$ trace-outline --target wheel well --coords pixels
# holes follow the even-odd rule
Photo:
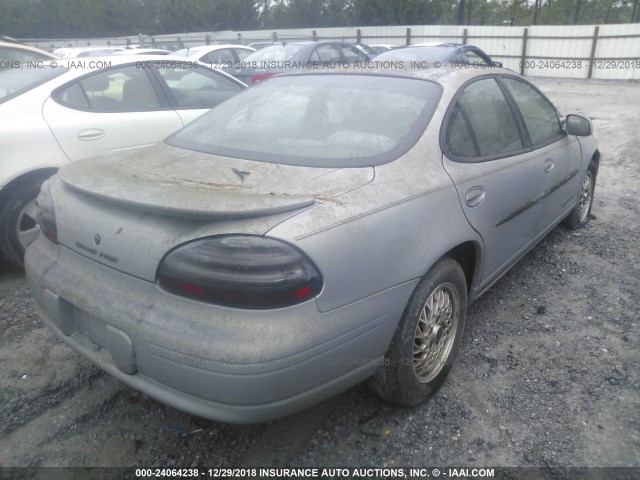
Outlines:
[[[591,159],[590,163],[594,165],[594,171],[596,178],[598,173],[600,160],[600,154],[599,150],[596,150],[593,155]]]
[[[28,172],[14,179],[5,186],[0,192],[0,204],[4,204],[6,202],[6,198],[13,190],[13,189],[17,188],[24,183],[28,182],[34,178],[41,177],[49,177],[55,174],[59,170],[56,168],[46,168]]]
[[[450,250],[446,255],[458,262],[462,268],[465,276],[467,287],[467,292],[470,293],[476,267],[476,260],[477,256],[476,247],[473,242],[466,242],[459,245]]]

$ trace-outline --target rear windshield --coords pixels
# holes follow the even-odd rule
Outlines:
[[[0,103],[3,103],[44,83],[49,80],[64,73],[69,69],[62,67],[51,67],[46,64],[44,68],[28,68],[27,64],[19,66],[22,68],[16,68],[0,70]]]
[[[430,47],[408,47],[406,48],[395,49],[383,53],[376,57],[376,60],[401,61],[410,62],[415,61],[426,62],[432,62],[439,61],[445,63],[446,59],[450,56],[452,50],[448,48]]]
[[[428,124],[441,96],[441,87],[436,83],[419,79],[353,74],[319,74],[275,77],[256,85],[216,107],[167,139],[165,143],[181,148],[223,156],[291,165],[325,167],[356,167],[386,163],[406,153],[418,140]]]
[[[282,61],[291,59],[295,54],[303,48],[303,45],[289,44],[285,46],[279,45],[270,46],[253,53],[244,59],[244,62],[261,62]]]

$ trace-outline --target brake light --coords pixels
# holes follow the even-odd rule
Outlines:
[[[248,235],[225,235],[197,240],[178,247],[167,254],[161,263],[158,272],[158,282],[161,287],[174,294],[215,304],[240,308],[257,309],[279,308],[297,304],[313,298],[322,288],[322,279],[318,270],[308,257],[295,247],[279,240],[265,237]]]
[[[41,185],[41,190],[36,200],[37,209],[37,218],[40,228],[41,233],[53,243],[58,243],[57,228],[54,208],[48,181],[46,181]]]
[[[271,73],[267,74],[256,74],[252,76],[252,83],[257,83],[261,81],[265,80],[272,77],[276,75],[275,73]]]

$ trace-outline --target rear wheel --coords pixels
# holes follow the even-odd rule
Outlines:
[[[393,403],[403,406],[416,406],[434,394],[442,385],[448,375],[461,340],[466,318],[467,295],[465,277],[460,264],[449,258],[444,258],[437,263],[420,282],[411,297],[398,326],[382,366],[370,380],[370,386],[379,396]]]
[[[596,178],[595,173],[595,168],[591,164],[583,179],[578,201],[577,205],[571,213],[567,217],[564,222],[564,226],[572,230],[577,229],[585,225],[589,221],[593,202]]]
[[[24,255],[27,246],[39,236],[39,227],[36,215],[36,199],[42,184],[48,177],[34,177],[12,187],[6,199],[6,203],[0,211],[0,251],[3,257],[15,265],[22,267]]]

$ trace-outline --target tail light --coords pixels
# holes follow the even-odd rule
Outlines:
[[[58,243],[56,219],[51,193],[49,187],[49,182],[45,181],[41,186],[41,190],[36,200],[37,210],[37,218],[40,228],[41,233],[53,243]]]
[[[265,80],[276,75],[275,73],[271,73],[267,74],[256,74],[251,77],[252,81],[252,83],[257,83],[261,81]]]
[[[311,260],[296,248],[282,241],[266,237],[246,235],[225,235],[197,240],[180,246],[168,253],[161,263],[158,272],[158,283],[166,290],[178,295],[220,305],[252,309],[265,309],[289,306],[311,299],[318,294],[322,286],[321,275]]]

